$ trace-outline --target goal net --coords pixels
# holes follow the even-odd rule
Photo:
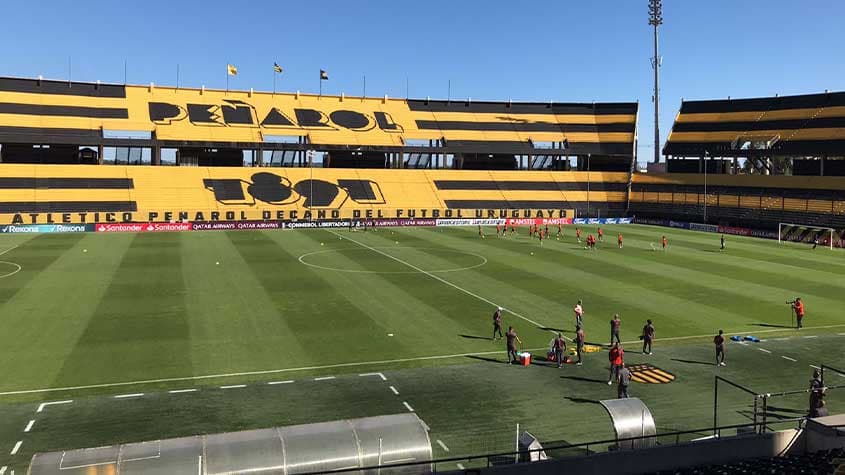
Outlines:
[[[816,245],[833,249],[836,238],[836,233],[834,228],[814,226],[791,223],[779,223],[778,232],[778,242],[782,244],[789,242]]]

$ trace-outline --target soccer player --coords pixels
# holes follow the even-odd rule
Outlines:
[[[617,238],[618,248],[621,249],[623,248],[623,237],[622,233],[619,233]]]
[[[533,238],[534,229],[534,225],[532,224],[533,225],[529,225],[529,238]]]
[[[668,242],[666,237],[664,234],[662,237],[662,249],[665,251],[667,247]]]
[[[603,229],[600,227],[598,227],[597,231],[598,237],[598,241],[603,242]]]
[[[720,329],[718,333],[713,340],[715,346],[716,356],[716,366],[726,366],[725,359],[725,346],[726,340],[723,334],[723,330]]]
[[[553,349],[557,363],[557,367],[560,368],[562,367],[563,359],[563,355],[566,349],[566,343],[561,333],[558,333],[554,341],[553,345]]]
[[[816,234],[813,239],[813,245],[812,249],[816,249],[819,243],[819,241],[818,234]]]
[[[559,238],[563,235],[563,231],[562,224],[560,223],[558,223],[557,238]]]
[[[591,234],[589,234],[587,238],[587,243],[590,250],[594,250],[596,241],[594,236]]]
[[[501,325],[502,319],[502,312],[503,308],[499,306],[495,312],[494,311],[493,318],[493,336],[492,338],[495,342],[497,331],[498,333],[498,339],[503,338]]]
[[[642,353],[645,354],[652,355],[652,345],[655,333],[655,329],[652,323],[652,319],[647,319],[647,324],[643,328],[641,339],[643,340],[643,346]]]
[[[723,233],[720,238],[720,250],[723,251],[725,250],[725,236]]]
[[[575,338],[576,350],[578,358],[576,365],[582,365],[582,354],[584,349],[585,339],[585,334],[581,326],[579,324],[576,328]]]
[[[582,324],[582,320],[584,312],[581,299],[579,300],[573,310],[574,310],[575,317],[576,321],[576,327],[580,327]]]
[[[544,238],[542,229],[538,229],[537,234],[538,240],[539,238],[540,246],[544,245],[543,244],[543,238]]]
[[[478,229],[478,231],[479,237],[483,239],[484,237],[483,231],[481,226],[479,224]]]
[[[516,232],[515,226],[512,224],[510,229],[511,231],[511,235],[515,234]]]
[[[611,334],[610,339],[610,345],[613,345],[615,339],[616,343],[621,343],[619,334],[621,323],[618,313],[613,315],[615,316],[610,321],[610,330]]]
[[[507,345],[508,359],[508,363],[519,362],[519,356],[516,349],[516,342],[522,344],[521,340],[518,336],[514,328],[510,326],[508,331],[506,334]]]
[[[576,227],[576,234],[577,242],[580,243],[581,243],[581,236],[582,232],[580,228],[581,227]]]
[[[609,379],[607,383],[608,385],[612,385],[614,380],[617,376],[617,372],[619,368],[624,362],[624,351],[620,345],[616,342],[609,352]]]
[[[625,364],[623,363],[617,372],[618,389],[617,394],[617,398],[629,398],[628,387],[632,378],[632,374]]]
[[[804,317],[805,312],[804,305],[799,296],[792,303],[792,307],[796,317],[797,328],[800,329],[804,326],[802,322]]]
[[[549,232],[548,224],[545,224],[544,227],[544,237],[547,238],[548,238]]]
[[[502,236],[502,228],[501,224],[497,224],[496,227],[497,238]]]

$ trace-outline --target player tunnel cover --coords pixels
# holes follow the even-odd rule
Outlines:
[[[308,179],[293,183],[285,177],[267,172],[260,172],[252,175],[250,181],[239,179],[203,179],[205,188],[213,192],[216,201],[224,205],[255,205],[258,201],[277,206],[302,202],[304,208],[318,208],[339,209],[349,200],[361,204],[385,204],[386,201],[378,184],[372,180],[350,179],[337,179],[335,183],[317,179]]]

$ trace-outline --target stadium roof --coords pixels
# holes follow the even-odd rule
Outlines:
[[[706,153],[721,156],[836,156],[845,155],[845,92],[817,94],[763,98],[693,101],[683,101],[681,107],[663,151],[664,155],[685,156],[702,156]]]
[[[150,132],[149,145],[180,146],[194,144],[248,148],[287,148],[356,147],[390,150],[400,150],[434,141],[444,151],[491,153],[531,153],[537,143],[568,144],[556,153],[572,155],[633,155],[638,103],[543,103],[454,101],[355,97],[245,91],[231,91],[131,85],[122,85],[13,78],[0,78],[0,143],[103,143],[103,130]],[[295,139],[293,144],[268,144],[267,136],[287,136]]]

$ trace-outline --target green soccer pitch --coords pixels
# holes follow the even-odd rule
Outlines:
[[[505,331],[511,324],[537,360],[541,360],[556,330],[571,339],[574,329],[573,305],[583,299],[587,341],[607,346],[611,315],[619,313],[628,364],[649,363],[677,377],[669,384],[633,384],[630,392],[650,406],[660,432],[709,427],[713,422],[713,384],[716,373],[762,393],[806,388],[814,364],[845,368],[845,321],[842,317],[845,265],[842,252],[727,235],[727,250],[719,251],[719,235],[639,225],[605,226],[605,242],[592,252],[575,242],[575,226],[566,226],[564,237],[539,243],[528,238],[525,227],[516,235],[498,239],[490,227],[482,240],[475,228],[261,231],[126,234],[0,235],[0,465],[23,471],[34,452],[414,411],[430,426],[436,458],[512,449],[516,423],[544,441],[583,442],[613,437],[609,419],[597,401],[616,397],[615,387],[608,386],[607,351],[586,354],[584,366],[566,365],[560,369],[540,361],[530,367],[505,365],[504,341],[491,341],[492,311],[503,306]],[[751,398],[720,387],[719,424],[748,422]],[[761,343],[728,344],[726,368],[714,368],[712,337],[720,328],[730,335],[755,335]],[[806,395],[773,400],[770,421],[803,415]],[[638,337],[648,317],[657,329],[653,355],[641,355]],[[800,296],[808,309],[803,331],[792,329],[789,299]],[[833,392],[828,403],[834,413],[845,407],[845,398]],[[617,249],[616,233],[624,233],[624,249]],[[662,235],[668,238],[668,250],[659,250]]]

